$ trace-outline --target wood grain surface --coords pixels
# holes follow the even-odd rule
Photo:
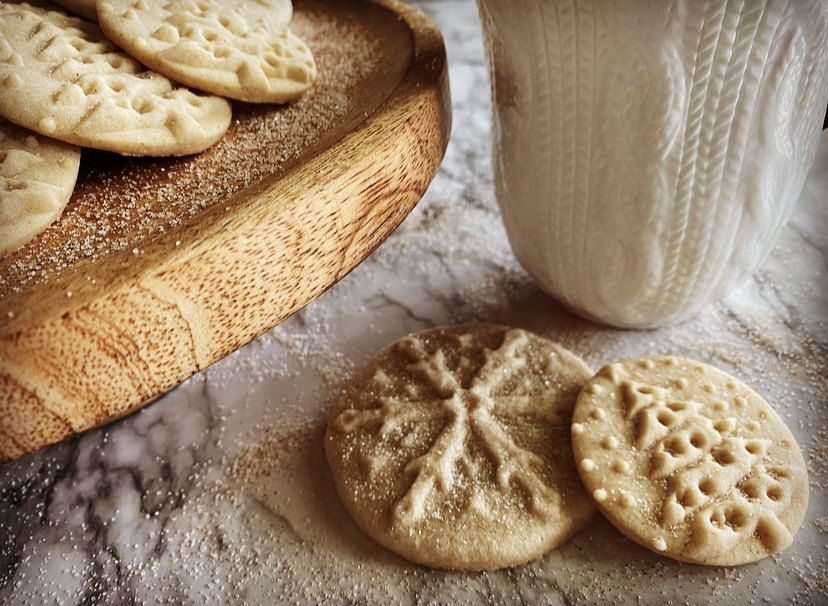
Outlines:
[[[333,285],[374,250],[416,205],[439,167],[449,137],[450,115],[446,57],[440,32],[423,14],[393,0],[360,1],[296,1],[292,28],[312,46],[319,68],[319,78],[305,98],[289,106],[234,105],[234,122],[225,138],[205,153],[182,159],[133,159],[85,150],[77,189],[63,217],[40,237],[0,261],[0,460],[10,459],[128,414],[278,324]]]

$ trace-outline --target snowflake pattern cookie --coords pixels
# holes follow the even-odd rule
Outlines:
[[[403,338],[386,348],[353,376],[331,407],[325,441],[326,453],[341,500],[353,519],[368,535],[395,553],[420,564],[447,569],[482,570],[512,566],[535,559],[565,542],[589,521],[596,510],[580,483],[572,456],[569,432],[571,415],[578,392],[593,373],[576,355],[527,331],[488,324],[471,324],[435,328]]]
[[[622,361],[604,366],[579,395],[573,416],[572,445],[580,476],[600,511],[626,536],[654,551],[678,560],[708,565],[737,565],[755,561],[789,547],[807,509],[809,487],[805,462],[793,435],[775,411],[754,391],[726,373],[711,366],[682,358],[653,356]]]

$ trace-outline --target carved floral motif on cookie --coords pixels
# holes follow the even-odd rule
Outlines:
[[[327,455],[342,503],[359,526],[376,541],[409,560],[433,567],[470,570],[494,569],[529,562],[564,543],[589,521],[595,510],[579,482],[572,458],[569,436],[571,410],[580,387],[593,373],[577,356],[525,330],[480,324],[440,327],[406,337],[384,349],[353,376],[331,407],[325,442]]]
[[[780,552],[789,546],[806,513],[809,489],[805,462],[793,435],[775,411],[756,392],[723,371],[696,361],[673,357],[645,357],[610,364],[601,369],[580,393],[573,416],[572,444],[581,479],[603,514],[625,535],[649,549],[678,560],[709,565],[740,565]]]

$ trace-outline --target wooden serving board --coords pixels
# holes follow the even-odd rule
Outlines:
[[[450,117],[447,64],[441,35],[432,22],[416,10],[393,0],[296,0],[292,27],[312,48],[320,71],[313,89],[297,103],[286,106],[235,105],[232,128],[218,144],[198,156],[175,159],[133,159],[85,150],[76,191],[60,221],[31,243],[0,261],[0,460],[8,460],[127,414],[278,324],[338,281],[376,248],[416,205],[439,167],[449,137]]]

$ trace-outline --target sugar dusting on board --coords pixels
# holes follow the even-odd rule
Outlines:
[[[313,88],[297,102],[283,106],[234,104],[234,121],[225,137],[204,153],[182,159],[164,158],[127,158],[86,149],[82,153],[81,171],[73,198],[55,226],[18,251],[0,260],[0,297],[54,278],[79,263],[94,263],[108,255],[125,251],[140,254],[145,244],[165,233],[175,233],[179,226],[202,215],[206,209],[232,203],[232,197],[271,175],[279,175],[308,150],[318,150],[330,144],[330,133],[363,117],[355,115],[353,88],[370,76],[383,52],[378,40],[360,21],[314,9],[311,2],[295,13],[291,27],[308,42],[316,57],[319,75]]]

